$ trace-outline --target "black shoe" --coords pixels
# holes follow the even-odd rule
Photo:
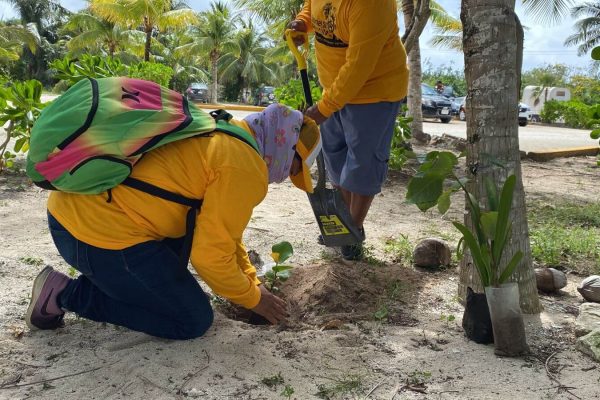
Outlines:
[[[342,246],[341,249],[342,258],[347,261],[360,261],[364,259],[364,252],[363,243],[359,241],[359,243],[351,245]]]

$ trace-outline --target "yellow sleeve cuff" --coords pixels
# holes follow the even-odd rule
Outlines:
[[[328,106],[326,102],[323,97],[323,100],[322,100],[317,103],[317,107],[320,113],[324,116],[328,118],[335,112],[339,110],[336,109]]]
[[[260,301],[261,297],[261,293],[260,290],[257,285],[256,285],[252,294],[248,299],[240,303],[240,305],[248,309],[251,309],[257,306]]]

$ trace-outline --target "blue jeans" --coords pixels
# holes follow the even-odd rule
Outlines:
[[[179,261],[179,256],[183,238],[144,242],[121,250],[108,250],[89,245],[76,239],[48,212],[48,220],[51,235],[59,252],[66,262],[82,273],[78,278],[71,281],[60,295],[59,301],[62,308],[94,321],[111,323],[160,337],[172,339],[190,339],[203,335],[211,325],[213,320],[213,313],[209,300],[195,279],[187,269],[183,270]]]

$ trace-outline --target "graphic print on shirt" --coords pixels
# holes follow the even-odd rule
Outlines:
[[[311,17],[311,21],[315,34],[316,40],[320,43],[330,47],[343,48],[348,47],[348,44],[339,39],[335,34],[337,8],[335,7],[329,2],[323,6],[321,19],[317,18],[314,13]]]

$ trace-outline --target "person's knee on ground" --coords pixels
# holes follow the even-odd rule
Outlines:
[[[174,320],[173,335],[172,339],[185,340],[197,338],[203,336],[208,330],[211,327],[214,320],[214,313],[209,303],[207,307],[197,307],[197,309],[192,309],[187,315],[183,314],[179,316]]]

